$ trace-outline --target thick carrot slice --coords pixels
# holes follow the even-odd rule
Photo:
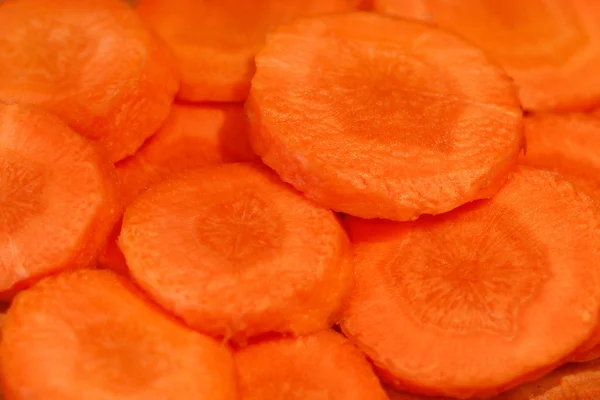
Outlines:
[[[7,313],[0,350],[2,373],[2,385],[8,399],[116,400],[201,399],[228,400],[238,399],[235,364],[231,350],[215,340],[193,331],[174,321],[142,297],[128,280],[110,271],[98,270],[80,270],[46,278],[31,288],[20,293]]]
[[[522,140],[522,115],[510,80],[477,49],[446,33],[421,23],[399,20],[367,13],[355,13],[307,18],[276,30],[256,59],[257,69],[247,106],[252,126],[251,140],[256,153],[283,178],[317,203],[334,210],[365,218],[414,219],[420,215],[446,212],[466,202],[493,195],[504,182],[508,171],[515,164]]]
[[[0,297],[8,298],[17,290],[29,284],[41,276],[61,270],[91,266],[94,262],[109,233],[121,213],[116,186],[116,172],[113,166],[93,144],[73,131],[58,118],[36,108],[0,103]]]
[[[138,0],[137,8],[141,16],[171,45],[178,59],[182,77],[182,82],[179,97],[190,101],[242,101],[246,99],[254,69],[254,57],[258,50],[263,46],[266,34],[277,25],[288,22],[300,16],[351,10],[362,4],[360,0],[220,0]]]
[[[133,278],[160,304],[196,329],[235,340],[270,332],[308,333],[329,327],[346,298],[352,283],[352,269],[347,256],[348,240],[336,216],[330,211],[316,206],[278,179],[276,175],[261,165],[239,163],[214,166],[193,170],[147,189],[126,211],[119,243]]]
[[[340,334],[332,331],[323,331],[312,335],[296,338],[288,338],[269,340],[249,346],[237,352],[235,357],[239,372],[241,397],[245,400],[304,400],[317,399],[340,400],[387,400],[387,397],[370,365],[362,353]]]
[[[8,0],[0,2],[0,100],[14,101],[39,105],[57,114],[78,132],[98,142],[106,148],[112,161],[116,161],[134,153],[141,144],[158,129],[167,116],[179,84],[173,56],[157,37],[145,28],[133,9],[120,0]]]
[[[569,182],[550,172],[519,166],[507,184],[492,199],[475,202],[443,215],[406,223],[350,218],[346,220],[355,253],[356,288],[342,324],[343,331],[359,345],[375,363],[387,383],[398,389],[422,394],[461,397],[492,395],[538,376],[557,366],[594,333],[600,309],[599,271],[590,267],[600,255],[600,211],[591,199],[578,193]]]
[[[600,105],[600,77],[596,72],[600,63],[600,2],[585,0],[501,0],[481,0],[459,1],[435,0],[376,0],[374,8],[380,12],[431,21],[443,28],[462,35],[483,49],[501,64],[514,79],[519,89],[521,101],[525,109],[567,111],[586,109]]]

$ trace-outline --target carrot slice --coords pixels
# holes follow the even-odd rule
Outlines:
[[[351,10],[361,5],[361,0],[218,0],[138,0],[137,9],[143,19],[158,32],[173,49],[178,59],[182,77],[181,89],[179,93],[180,98],[193,101],[242,101],[246,99],[254,69],[254,56],[263,45],[266,35],[273,27],[301,16]]]
[[[0,102],[0,297],[9,298],[18,290],[44,275],[67,269],[91,266],[122,211],[116,188],[116,173],[113,166],[93,144],[73,131],[57,117],[32,107],[7,104]]]
[[[7,313],[0,350],[2,373],[2,385],[8,399],[118,400],[181,399],[201,399],[228,400],[238,399],[235,364],[232,352],[218,341],[191,330],[176,322],[143,298],[126,278],[106,270],[80,270],[46,278],[31,288],[20,293]]]
[[[298,400],[317,399],[340,400],[387,400],[386,395],[370,365],[362,353],[340,334],[332,331],[323,331],[312,335],[296,338],[285,338],[266,341],[249,346],[237,352],[235,357],[239,372],[241,397],[245,400]]]
[[[446,212],[466,202],[493,195],[504,182],[508,171],[515,164],[522,140],[522,115],[510,80],[477,49],[446,33],[421,23],[399,20],[362,12],[303,19],[275,31],[256,59],[257,69],[247,106],[252,127],[251,140],[256,153],[283,178],[315,202],[334,210],[361,217],[400,220],[414,219],[420,215]]]
[[[501,1],[489,0],[456,1],[436,0],[376,0],[374,9],[384,13],[428,20],[443,28],[460,34],[484,50],[500,63],[515,80],[518,87],[523,108],[530,110],[546,110],[569,111],[591,108],[600,105],[600,78],[596,73],[600,60],[600,2],[585,0],[505,0]]]
[[[580,195],[569,182],[550,172],[520,166],[512,175],[510,180],[492,199],[475,202],[443,215],[423,218],[411,223],[351,218],[346,219],[355,254],[356,288],[342,323],[342,329],[375,363],[387,383],[398,389],[423,394],[455,397],[488,396],[535,378],[558,365],[593,334],[600,310],[599,271],[589,266],[600,256],[600,211],[589,197]]]
[[[148,189],[126,210],[119,242],[133,279],[160,304],[198,330],[238,341],[256,335],[271,332],[309,333],[329,327],[346,298],[352,283],[352,268],[347,256],[348,240],[335,214],[313,204],[278,179],[274,173],[259,165],[239,163],[214,166],[192,170]]]
[[[75,130],[104,146],[113,162],[133,154],[142,143],[158,129],[167,116],[179,84],[174,59],[164,44],[145,27],[131,7],[119,0],[7,0],[0,2],[0,100],[36,104],[60,116]]]

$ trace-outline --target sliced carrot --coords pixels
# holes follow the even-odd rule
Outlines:
[[[238,366],[241,397],[245,400],[307,400],[314,399],[343,400],[387,400],[387,397],[370,365],[362,353],[340,334],[332,331],[324,331],[312,335],[296,338],[285,338],[266,341],[249,346],[237,352],[235,358]]]
[[[7,0],[0,2],[0,100],[35,104],[60,115],[73,129],[105,146],[113,162],[133,154],[142,143],[158,129],[167,116],[179,84],[173,57],[163,43],[147,29],[133,10],[121,0]]]
[[[348,294],[352,281],[352,268],[347,256],[348,240],[337,217],[330,211],[316,206],[278,179],[276,175],[261,165],[239,163],[214,166],[193,170],[149,188],[125,212],[119,244],[125,256],[132,277],[160,304],[198,330],[236,340],[270,332],[310,333],[330,326]]]
[[[110,271],[96,270],[80,270],[47,278],[17,296],[8,312],[3,330],[4,336],[0,346],[2,386],[8,399],[114,400],[195,399],[228,400],[238,399],[235,364],[231,351],[216,340],[193,331],[176,322],[143,298],[127,279]]]
[[[109,233],[122,211],[118,198],[116,183],[116,172],[113,166],[93,144],[73,131],[57,117],[32,107],[7,104],[0,102],[0,297],[8,298],[18,290],[44,275],[67,269],[92,266]]]
[[[501,70],[488,62],[482,52],[455,37],[421,23],[394,19],[362,12],[302,19],[276,30],[256,59],[257,69],[247,106],[252,127],[251,140],[256,153],[283,178],[315,202],[334,210],[361,217],[400,220],[414,219],[420,215],[446,212],[466,202],[493,195],[504,182],[508,171],[515,164],[522,140],[522,115],[511,83]]]
[[[301,16],[351,10],[360,5],[363,0],[218,0],[138,0],[137,9],[140,14],[172,47],[179,61],[179,65],[182,72],[182,84],[179,97],[187,100],[198,101],[242,101],[246,99],[254,69],[254,55],[263,46],[266,34],[276,26]]]
[[[596,72],[600,63],[600,2],[585,0],[501,0],[481,0],[459,1],[435,0],[376,0],[374,8],[380,12],[431,21],[443,28],[460,34],[483,49],[501,64],[514,79],[518,87],[523,108],[530,110],[555,110],[562,111],[588,109],[600,105],[600,77]]]
[[[569,182],[550,172],[521,166],[514,172],[506,185],[491,199],[471,203],[444,215],[423,218],[411,223],[351,218],[345,219],[355,253],[356,287],[342,323],[342,329],[374,362],[386,382],[397,389],[423,394],[456,397],[487,396],[536,378],[560,364],[594,333],[600,310],[599,271],[590,267],[600,256],[600,211],[591,199],[577,192]]]

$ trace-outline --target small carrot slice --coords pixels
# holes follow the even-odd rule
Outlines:
[[[75,130],[104,146],[113,162],[133,154],[142,143],[158,129],[167,116],[179,84],[174,59],[164,44],[147,29],[131,7],[119,0],[7,0],[0,2],[0,100],[36,104],[60,116]]]
[[[352,268],[347,256],[348,239],[337,217],[330,211],[316,206],[277,178],[275,174],[261,165],[239,163],[218,165],[189,171],[149,188],[126,210],[119,242],[133,279],[161,305],[196,329],[237,341],[256,335],[271,332],[304,334],[330,327],[347,296],[352,283]]]
[[[122,210],[118,198],[116,183],[116,172],[113,166],[93,144],[73,131],[57,117],[36,108],[0,102],[0,297],[7,298],[12,296],[15,292],[42,276],[62,270],[92,266]]]
[[[501,190],[491,199],[471,203],[444,215],[423,218],[411,223],[350,218],[346,220],[355,255],[356,287],[342,322],[342,329],[374,361],[386,383],[398,389],[423,394],[455,397],[488,396],[535,378],[560,364],[594,333],[600,310],[599,271],[590,267],[600,255],[600,211],[591,199],[575,190],[571,183],[550,172],[520,166]]]
[[[515,164],[522,140],[522,115],[511,83],[501,70],[488,62],[481,51],[444,32],[420,23],[395,19],[361,12],[302,19],[276,30],[256,59],[257,69],[247,106],[252,127],[251,142],[258,155],[286,181],[317,203],[331,209],[360,217],[411,220],[421,215],[446,212],[466,202],[492,196],[504,182],[509,169]]]
[[[144,20],[157,31],[174,50],[182,73],[182,82],[179,97],[191,101],[242,101],[246,99],[254,69],[254,55],[263,46],[266,34],[277,25],[288,22],[300,16],[352,10],[361,4],[361,0],[218,0],[138,0],[137,9]]]
[[[284,338],[266,341],[249,346],[237,352],[235,358],[238,366],[241,397],[245,400],[306,400],[317,399],[340,400],[387,400],[386,395],[370,365],[362,353],[340,334],[332,331],[323,331],[312,335],[296,338]]]
[[[47,278],[17,296],[7,314],[0,348],[2,385],[8,399],[116,400],[191,399],[238,400],[235,365],[232,352],[218,341],[196,332],[176,322],[146,300],[127,279],[110,271],[100,270],[82,270],[60,274]]]

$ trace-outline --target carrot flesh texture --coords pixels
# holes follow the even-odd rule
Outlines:
[[[389,400],[454,400],[446,397],[440,397],[436,396],[434,397],[430,396],[426,396],[397,391],[389,387],[385,387],[386,392]]]
[[[241,398],[245,400],[298,400],[317,399],[340,400],[387,400],[387,397],[370,365],[362,353],[340,334],[332,331],[323,331],[308,336],[270,340],[249,346],[237,352],[235,356],[239,374]]]
[[[64,270],[93,266],[99,251],[123,210],[119,202],[116,182],[117,178],[114,167],[93,144],[73,131],[58,118],[39,109],[27,106],[11,105],[0,102],[0,297],[5,299],[42,276]]]
[[[421,23],[401,20],[360,12],[302,19],[276,30],[256,59],[257,70],[246,106],[252,127],[251,142],[256,153],[286,181],[290,183],[316,203],[334,210],[361,217],[409,220],[424,214],[444,213],[468,201],[492,196],[505,181],[508,171],[514,165],[522,143],[522,116],[514,89],[508,77],[499,69],[488,62],[482,52],[455,37]]]
[[[182,81],[179,98],[192,101],[244,101],[247,96],[254,69],[254,56],[264,44],[265,36],[276,26],[302,16],[326,13],[349,11],[361,6],[362,2],[358,0],[221,0],[217,2],[209,0],[139,0],[136,8],[144,20],[158,32],[173,49],[177,57],[182,75]]]
[[[160,304],[198,330],[237,341],[268,332],[303,334],[328,328],[333,322],[352,286],[352,268],[348,255],[348,239],[337,217],[330,211],[316,206],[278,179],[276,175],[261,165],[239,163],[214,166],[191,170],[148,189],[126,210],[119,242],[133,279]]]
[[[350,218],[346,220],[355,255],[356,287],[342,322],[342,329],[374,362],[386,383],[398,389],[423,394],[463,398],[494,395],[547,372],[561,363],[592,335],[598,321],[599,304],[598,271],[589,267],[600,251],[599,210],[592,200],[576,191],[570,183],[547,171],[518,167],[505,186],[491,199],[472,203],[444,215],[424,218],[412,223],[403,223]]]
[[[113,162],[133,154],[142,143],[158,129],[167,116],[179,86],[178,74],[173,56],[157,36],[148,30],[132,8],[120,0],[7,0],[0,3],[0,100],[39,105],[63,118],[74,130],[104,146]]]

